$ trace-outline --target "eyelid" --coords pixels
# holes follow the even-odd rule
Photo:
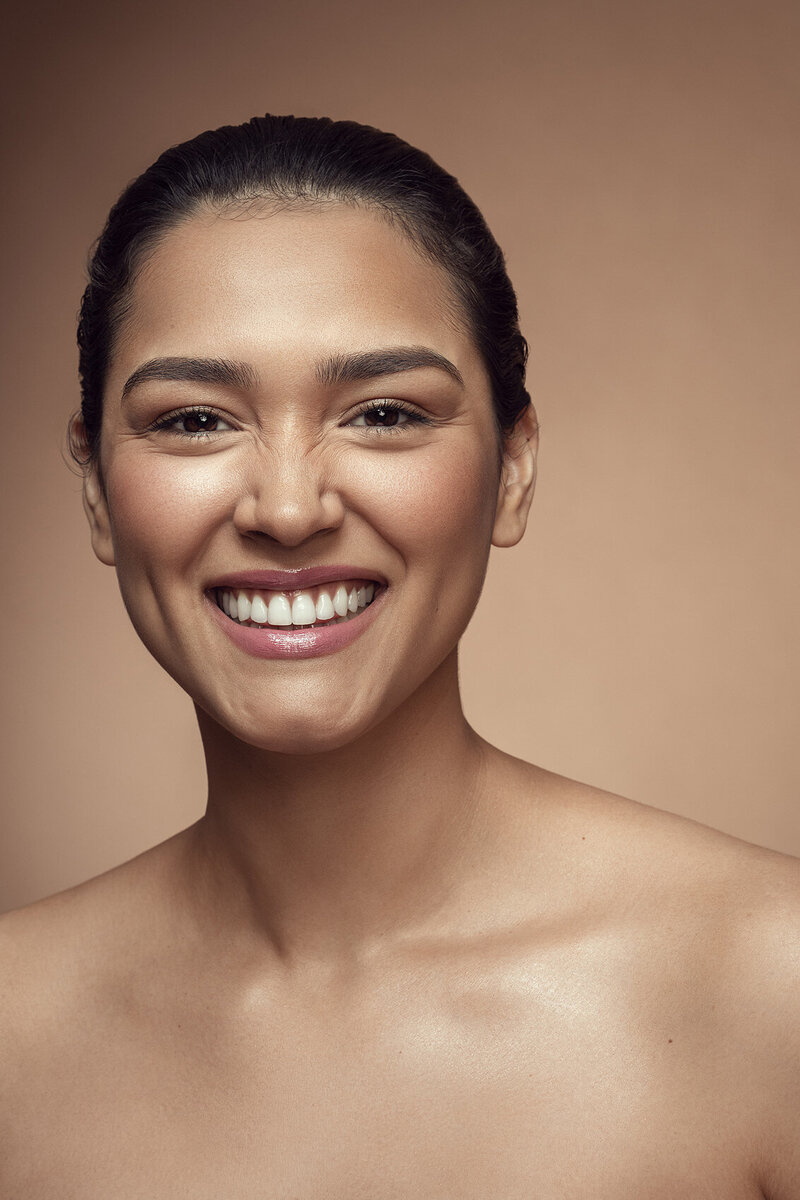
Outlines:
[[[412,423],[419,424],[434,424],[433,420],[422,412],[415,406],[408,402],[390,398],[374,398],[364,402],[356,407],[355,411],[350,414],[345,423],[349,424],[356,418],[374,411],[382,409],[401,412],[412,419]]]
[[[146,432],[171,432],[187,441],[194,441],[233,431],[236,427],[230,418],[211,405],[201,404],[189,404],[163,413],[146,427]],[[409,402],[390,398],[374,397],[360,404],[343,422],[345,426],[353,424],[358,418],[381,409],[402,414],[408,419],[400,425],[367,427],[379,433],[387,433],[415,426],[434,425],[435,421]],[[215,430],[182,431],[176,427],[181,420],[198,414],[215,418],[226,425],[227,429]]]
[[[189,439],[197,439],[204,436],[212,436],[218,432],[222,433],[231,431],[235,428],[230,419],[213,406],[200,404],[190,404],[167,412],[161,415],[147,427],[147,432],[156,432],[160,430],[170,430],[180,419],[196,414],[200,414],[216,418],[229,426],[229,430],[200,431],[192,434],[183,432],[179,435]]]

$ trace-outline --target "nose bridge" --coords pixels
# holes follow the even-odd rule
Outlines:
[[[321,445],[307,445],[299,430],[287,429],[281,437],[268,441],[259,439],[253,444],[243,476],[241,492],[233,519],[241,534],[252,536],[264,535],[287,545],[299,544],[315,534],[339,526],[343,515],[343,506],[330,474],[328,458]]]

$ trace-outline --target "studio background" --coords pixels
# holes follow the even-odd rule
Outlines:
[[[2,365],[3,654],[1,907],[10,908],[79,881],[131,856],[196,819],[203,809],[205,781],[191,704],[140,646],[127,621],[112,572],[92,558],[78,481],[65,464],[63,427],[79,401],[74,332],[88,249],[119,190],[167,145],[265,111],[357,119],[398,133],[454,172],[484,212],[508,259],[531,349],[530,384],[543,426],[539,484],[527,539],[516,550],[495,551],[481,605],[463,646],[462,673],[467,716],[484,736],[523,758],[783,851],[800,853],[797,727],[800,657],[798,318],[798,121],[800,9],[795,3],[617,2],[373,3],[141,2],[134,5],[26,6],[6,20]]]

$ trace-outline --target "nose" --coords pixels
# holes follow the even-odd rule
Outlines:
[[[235,527],[242,536],[257,539],[267,538],[286,547],[297,547],[317,535],[333,531],[341,526],[344,516],[344,503],[338,490],[327,477],[313,452],[273,447],[270,451],[257,455],[245,473],[240,496],[236,504],[233,517]]]

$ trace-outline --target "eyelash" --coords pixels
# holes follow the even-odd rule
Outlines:
[[[388,413],[396,413],[404,415],[408,420],[401,425],[383,426],[371,426],[367,427],[378,431],[382,434],[396,434],[415,425],[429,426],[434,422],[416,410],[400,402],[391,400],[373,400],[361,405],[351,420],[381,410]]]
[[[360,406],[351,420],[379,411],[402,414],[408,419],[401,424],[382,426],[377,425],[360,427],[376,430],[383,434],[396,434],[408,427],[416,425],[432,425],[432,421],[414,409],[400,402],[387,400],[371,400]],[[190,432],[180,430],[176,427],[180,421],[192,416],[204,416],[226,420],[212,408],[204,406],[189,406],[160,417],[148,427],[148,432],[163,431],[170,431],[181,437],[195,441],[212,437],[217,432],[227,431],[202,430]]]
[[[148,427],[148,432],[167,430],[187,439],[194,440],[204,439],[212,436],[216,431],[203,430],[194,432],[181,431],[176,428],[179,421],[191,416],[205,416],[224,420],[218,412],[208,406],[195,406],[186,407],[160,417]]]

